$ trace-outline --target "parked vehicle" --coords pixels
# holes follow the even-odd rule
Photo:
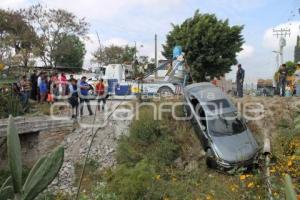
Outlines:
[[[106,86],[108,90],[108,94],[110,95],[123,96],[140,94],[145,95],[156,95],[158,94],[162,96],[173,96],[174,94],[178,94],[182,92],[181,88],[183,87],[179,84],[167,81],[161,80],[131,80],[127,78],[132,72],[128,66],[120,64],[112,64],[105,67],[105,72],[102,77]],[[88,79],[88,82],[94,89],[97,82],[100,77],[93,77]],[[159,71],[169,63],[167,62],[159,66],[156,70],[150,74],[148,74],[144,77],[148,77],[156,71]]]
[[[274,96],[275,92],[275,88],[273,86],[273,81],[272,79],[268,79],[264,80],[265,79],[259,79],[257,82],[257,91],[256,95],[259,96]]]
[[[230,169],[234,167],[245,166],[249,166],[253,164],[253,161],[257,159],[259,151],[259,147],[251,132],[247,127],[243,119],[239,117],[236,108],[226,95],[221,90],[221,89],[209,83],[196,83],[188,86],[184,88],[184,96],[186,103],[185,110],[187,115],[192,117],[191,121],[194,128],[200,139],[204,149],[206,152],[206,162],[208,167],[215,168]]]

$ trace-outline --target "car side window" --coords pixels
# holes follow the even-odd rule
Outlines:
[[[193,108],[195,112],[199,118],[199,120],[202,126],[205,126],[203,127],[207,128],[206,117],[205,111],[204,110],[201,106],[199,102],[196,98],[191,98],[190,101],[193,106]]]
[[[200,106],[198,110],[198,116],[199,114],[201,124],[206,128],[207,128],[206,117],[206,116],[205,112],[201,106]]]

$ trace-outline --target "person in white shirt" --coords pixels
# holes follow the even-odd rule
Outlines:
[[[45,74],[42,72],[41,71],[37,79],[37,89],[38,87],[37,92],[37,99],[40,103],[41,98],[40,91],[40,89],[39,89],[42,82],[42,76]]]
[[[298,96],[299,98],[300,94],[300,62],[297,63],[297,68],[294,74],[295,78],[295,84],[296,96]]]

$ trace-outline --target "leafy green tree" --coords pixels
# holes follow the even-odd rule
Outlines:
[[[102,64],[124,64],[122,63],[130,64],[134,61],[135,51],[135,47],[131,47],[127,45],[125,47],[113,45],[106,47],[103,49],[99,49],[93,54],[94,58],[92,61],[95,62]]]
[[[230,71],[232,65],[237,64],[236,54],[242,50],[242,46],[244,42],[242,34],[243,26],[230,26],[228,20],[220,20],[213,14],[202,14],[197,10],[192,18],[187,19],[180,25],[172,25],[173,29],[167,36],[167,42],[163,47],[164,51],[162,53],[166,58],[171,59],[172,57],[172,49],[177,45],[181,45],[186,56],[187,63],[190,67],[192,76],[195,81],[205,81],[205,75],[216,76],[222,75]]]
[[[292,61],[288,61],[287,60],[286,65],[288,71],[288,75],[292,76],[295,72],[296,70],[296,64]]]
[[[127,45],[124,48],[122,59],[124,63],[130,64],[136,59],[137,49],[135,47],[131,47]]]
[[[74,35],[65,35],[60,42],[60,43],[57,44],[56,48],[53,53],[54,54],[55,66],[59,65],[64,66],[69,68],[73,71],[79,71],[82,69],[84,58],[86,52],[85,45],[80,39],[78,36]]]
[[[66,35],[75,35],[79,37],[85,38],[87,34],[88,30],[88,24],[84,18],[77,18],[74,14],[62,9],[45,9],[42,5],[38,4],[30,7],[29,9],[22,10],[28,21],[35,30],[39,37],[41,41],[39,51],[40,58],[44,62],[45,66],[55,67],[55,59],[56,57],[55,52],[62,41]]]
[[[21,12],[8,10],[4,10],[0,9],[0,61],[5,62],[9,62],[8,59],[18,60],[17,65],[22,65],[26,67],[33,56],[34,58],[34,50],[38,45],[38,38],[32,26],[27,23],[24,17]]]

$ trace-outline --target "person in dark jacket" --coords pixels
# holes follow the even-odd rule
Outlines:
[[[285,91],[287,82],[287,78],[288,72],[286,68],[286,65],[284,64],[280,67],[279,72],[279,84],[280,92],[280,96],[284,97],[285,95]]]
[[[68,86],[69,88],[69,92],[70,98],[68,100],[72,108],[72,118],[77,118],[78,114],[78,104],[79,106],[78,98],[77,81],[76,79],[70,79],[70,82]]]
[[[93,113],[90,105],[89,94],[89,90],[91,89],[90,85],[86,82],[86,78],[84,75],[81,79],[79,86],[80,88],[80,114],[82,117],[83,113],[83,107],[85,102],[87,104],[88,112],[89,110],[89,115],[93,115]]]
[[[30,77],[31,87],[31,99],[33,100],[37,100],[38,89],[37,80],[38,78],[36,70],[34,70],[33,75],[32,73]]]
[[[237,92],[237,96],[242,98],[243,96],[243,86],[245,74],[245,70],[243,69],[241,64],[238,64],[238,70],[236,76]]]

